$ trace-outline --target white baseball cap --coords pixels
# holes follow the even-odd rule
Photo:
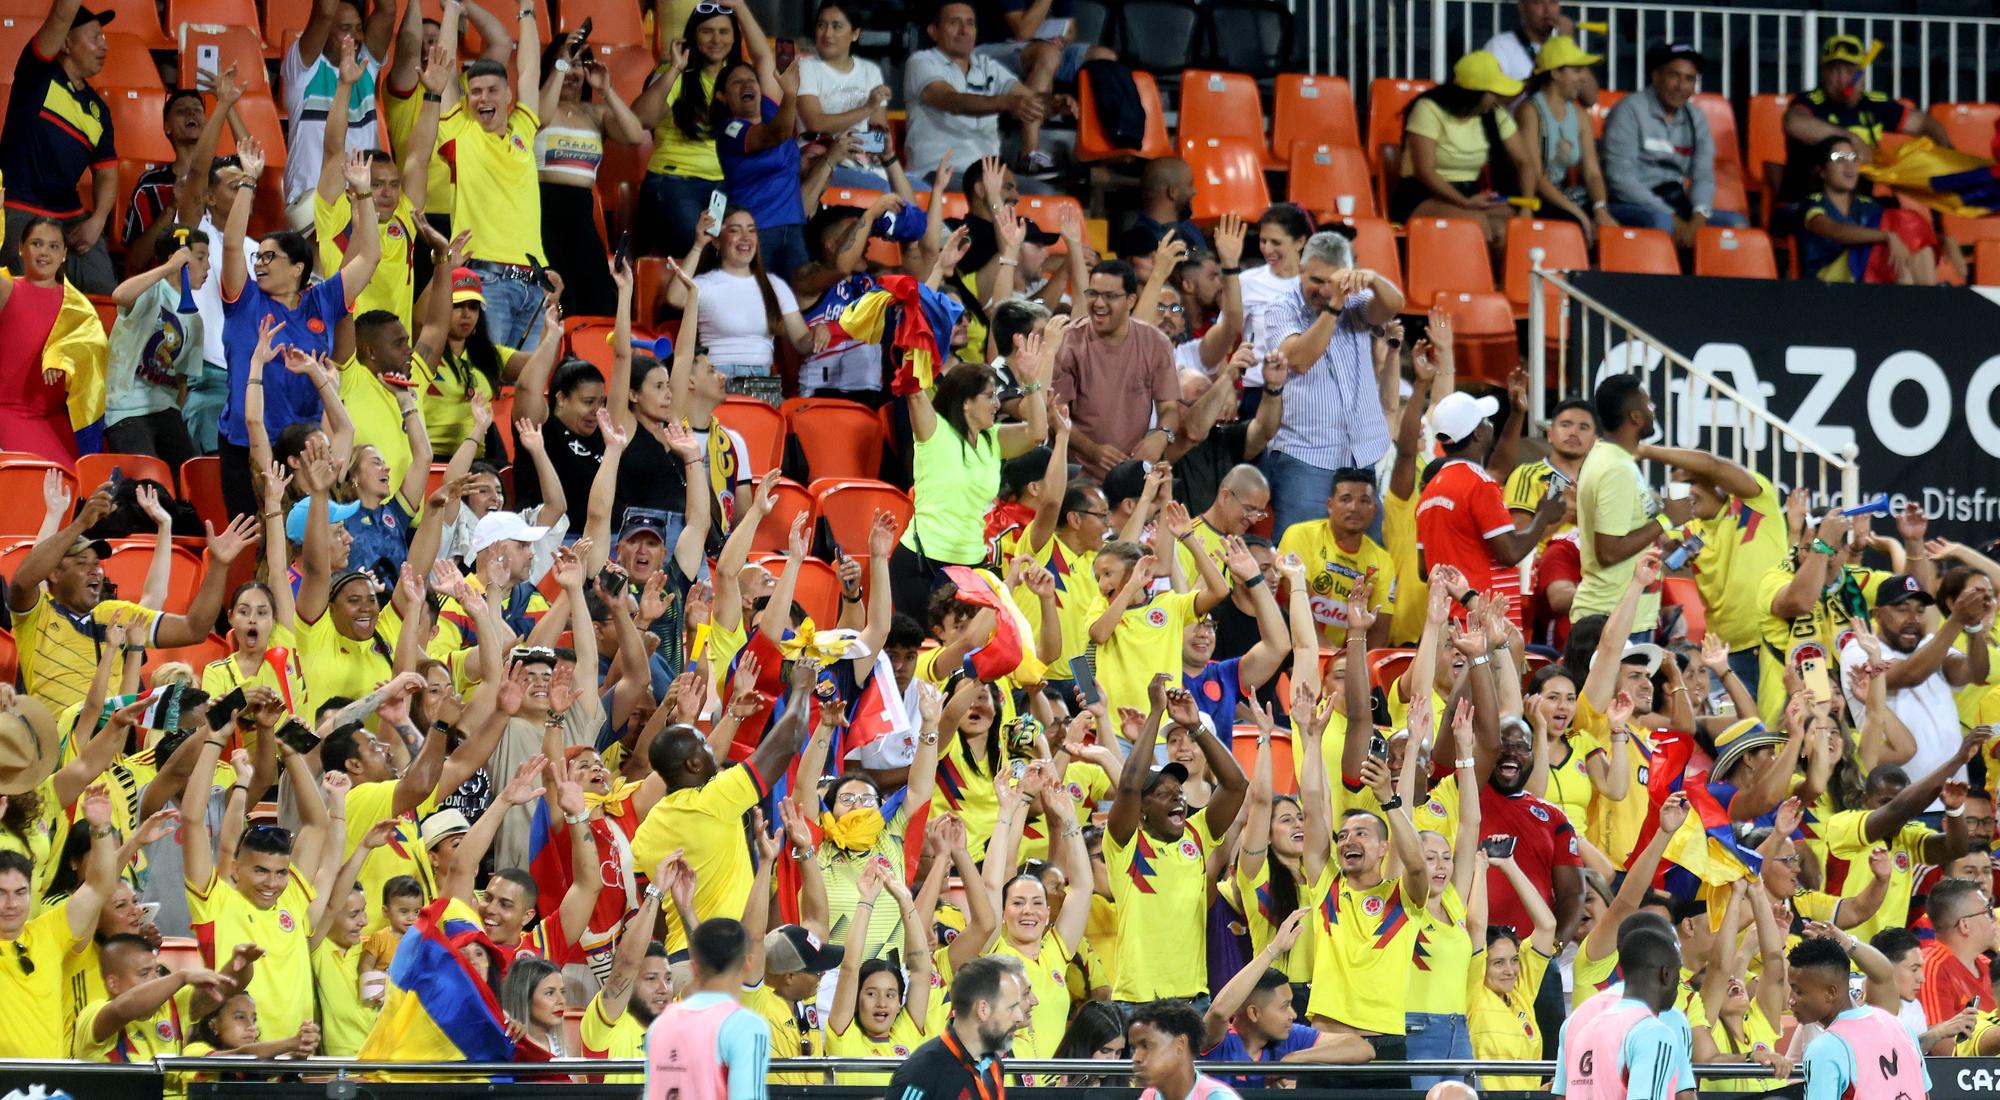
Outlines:
[[[517,512],[497,510],[487,514],[478,521],[471,540],[470,552],[475,555],[494,544],[505,541],[538,542],[549,532],[549,527],[529,525]]]
[[[1436,436],[1444,442],[1455,443],[1462,442],[1473,434],[1482,422],[1498,413],[1500,406],[1499,401],[1493,396],[1476,397],[1464,392],[1452,392],[1439,401],[1429,414],[1427,422]]]

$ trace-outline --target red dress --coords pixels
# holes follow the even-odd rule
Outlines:
[[[44,382],[42,356],[65,298],[62,287],[39,287],[17,278],[0,316],[0,449],[32,453],[67,466],[75,465],[79,452],[66,403],[66,385]]]

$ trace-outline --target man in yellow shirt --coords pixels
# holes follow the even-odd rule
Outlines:
[[[1270,486],[1263,472],[1255,465],[1244,463],[1233,467],[1223,476],[1213,502],[1192,524],[1193,540],[1178,543],[1176,554],[1183,577],[1191,586],[1199,575],[1194,555],[1201,552],[1213,559],[1222,556],[1227,538],[1247,536],[1256,524],[1270,516]],[[1226,581],[1234,581],[1225,567],[1222,575]],[[1255,615],[1254,609],[1244,605],[1245,614]]]
[[[79,1012],[68,1056],[83,1061],[140,1064],[151,1062],[155,1057],[180,1055],[189,1027],[215,1009],[248,978],[248,951],[239,951],[232,960],[231,975],[201,968],[163,973],[156,950],[146,939],[132,933],[110,936],[100,948],[106,998],[85,1005]]]
[[[118,841],[108,792],[96,787],[82,799],[82,814],[92,837],[84,881],[66,898],[30,920],[35,908],[34,863],[17,851],[0,851],[0,959],[0,1003],[8,1006],[8,1023],[0,1028],[0,1059],[60,1059],[70,1054],[70,1036],[63,1034],[64,960],[95,933],[103,907],[117,881]],[[0,731],[8,731],[8,749],[32,743],[47,744],[19,713],[0,713]],[[10,794],[19,794],[34,787],[9,782]],[[35,720],[47,720],[44,711]]]
[[[510,88],[506,66],[482,58],[466,67],[464,85],[438,77],[441,87],[433,85],[432,67],[426,67],[424,114],[440,109],[437,150],[447,167],[454,191],[453,228],[460,232],[470,231],[479,258],[467,264],[484,282],[487,330],[495,346],[515,348],[535,346],[543,319],[543,287],[536,282],[542,252],[540,198],[535,140],[541,121],[537,112],[540,68],[534,6],[526,4],[520,12],[514,86]]]
[[[99,487],[85,500],[72,521],[34,546],[9,578],[8,599],[19,658],[19,674],[27,692],[57,712],[83,701],[97,668],[106,624],[122,619],[134,644],[163,649],[192,645],[205,640],[222,607],[231,562],[255,539],[256,520],[240,515],[225,531],[209,535],[210,568],[185,614],[167,614],[113,597],[101,563],[111,555],[108,543],[84,534],[115,510],[109,485]]]
[[[1529,523],[1545,496],[1577,484],[1581,476],[1582,464],[1598,440],[1597,419],[1590,400],[1569,399],[1556,406],[1545,437],[1550,451],[1546,458],[1518,466],[1508,475],[1503,491],[1504,502],[1520,526]],[[1540,545],[1546,546],[1549,539],[1575,528],[1576,514],[1572,511],[1547,532]]]
[[[1857,897],[1869,889],[1873,878],[1867,865],[1870,852],[1878,845],[1888,847],[1894,865],[1883,901],[1872,917],[1850,930],[1858,937],[1868,938],[1881,929],[1906,927],[1919,864],[1942,866],[1965,854],[1971,845],[1964,817],[1967,784],[1952,779],[1981,749],[1989,736],[1983,729],[1966,734],[1957,751],[1934,771],[1914,782],[1897,766],[1880,766],[1869,776],[1863,795],[1864,809],[1839,812],[1820,828],[1827,840],[1829,892],[1837,880],[1841,897]],[[1937,798],[1946,808],[1942,833],[1912,820]]]
[[[1642,441],[1650,436],[1657,422],[1653,403],[1642,380],[1634,374],[1616,374],[1602,381],[1594,398],[1603,434],[1585,458],[1578,477],[1578,542],[1583,574],[1571,605],[1572,623],[1593,614],[1608,613],[1623,594],[1641,551],[1655,544],[1666,531],[1654,512],[1653,497],[1635,457]],[[1649,635],[1657,624],[1659,601],[1657,590],[1643,595],[1631,630]]]
[[[1206,989],[1205,969],[1190,962],[1206,958],[1208,855],[1219,843],[1228,823],[1235,820],[1248,790],[1248,780],[1229,748],[1201,720],[1192,695],[1159,673],[1147,685],[1150,715],[1142,733],[1125,759],[1104,835],[1105,858],[1123,929],[1114,952],[1113,1000],[1131,1003],[1198,996]],[[1183,790],[1188,770],[1176,762],[1153,768],[1154,746],[1164,718],[1169,718],[1198,744],[1215,788],[1208,806],[1190,816]]]
[[[425,200],[431,146],[435,144],[437,113],[421,111],[412,135],[412,145],[400,170],[393,155],[373,148],[357,155],[368,159],[370,199],[375,207],[381,250],[377,269],[355,299],[352,315],[381,310],[392,314],[406,326],[411,325],[414,294],[414,263],[418,247],[416,213]],[[321,271],[338,271],[354,225],[352,206],[346,190],[344,172],[347,165],[348,111],[328,111],[324,128],[323,161],[311,205]],[[366,73],[350,47],[340,60],[334,103],[346,103]]]
[[[683,886],[675,901],[692,904],[692,879],[677,873],[686,865],[672,855],[657,865],[640,905],[627,922],[627,930],[616,948],[609,975],[586,1009],[580,1026],[584,1057],[614,1059],[644,1059],[648,1028],[674,997],[666,948],[651,937],[665,893],[676,885]],[[644,1083],[644,1074],[605,1076],[606,1083]]]
[[[1367,534],[1378,513],[1373,471],[1350,468],[1334,472],[1331,496],[1327,500],[1327,518],[1293,525],[1284,531],[1278,545],[1279,555],[1296,554],[1303,563],[1311,592],[1310,601],[1321,644],[1338,650],[1346,642],[1348,597],[1360,581],[1373,575],[1370,606],[1377,614],[1366,639],[1369,649],[1386,647],[1390,638],[1391,613],[1396,596],[1396,571],[1393,556]]]
[[[1641,443],[1636,459],[1662,463],[1675,470],[1675,479],[1688,485],[1688,496],[1677,497],[1670,491],[1663,504],[1664,515],[1678,526],[1696,522],[1702,545],[1690,563],[1706,612],[1707,630],[1720,636],[1730,649],[1730,667],[1746,687],[1755,682],[1765,609],[1757,602],[1757,583],[1785,557],[1789,548],[1781,500],[1772,482],[1737,463],[1708,452]]]
[[[1395,847],[1402,868],[1422,868],[1422,853],[1408,808],[1394,797],[1383,805],[1387,818],[1362,809],[1350,809],[1339,824],[1334,842],[1338,874],[1311,919],[1317,942],[1308,1011],[1311,1023],[1324,1033],[1360,1035],[1373,1046],[1377,1060],[1400,1060],[1404,1057],[1408,972],[1419,924],[1412,916],[1423,911],[1430,883],[1423,873],[1387,879],[1382,870],[1389,847]]]
[[[768,797],[772,780],[782,774],[804,741],[811,692],[818,670],[809,660],[794,661],[784,713],[765,731],[755,750],[740,764],[720,771],[699,730],[687,725],[672,725],[660,733],[649,748],[649,762],[654,772],[639,796],[642,800],[664,789],[641,823],[631,842],[634,866],[653,867],[677,848],[682,849],[695,875],[694,915],[698,921],[721,916],[740,917],[748,900],[753,874],[743,815]],[[665,943],[670,952],[686,948],[686,934],[677,912],[670,912]]]
[[[800,925],[788,924],[768,932],[764,941],[765,976],[756,985],[743,991],[741,1003],[764,1019],[771,1031],[771,1058],[812,1057],[824,1053],[823,1024],[815,1003],[823,975],[838,969],[845,954],[843,945],[822,943],[817,935]],[[810,1085],[824,1080],[816,1073],[772,1075],[770,1081],[781,1084]]]
[[[1761,613],[1762,642],[1756,695],[1762,721],[1775,726],[1789,698],[1786,671],[1800,672],[1803,661],[1817,659],[1828,675],[1824,688],[1828,702],[1838,696],[1840,686],[1831,682],[1839,660],[1834,640],[1851,619],[1867,620],[1874,575],[1859,566],[1864,542],[1850,538],[1851,519],[1830,508],[1817,525],[1814,537],[1799,544],[1759,579],[1755,602]],[[1809,677],[1806,687],[1817,695],[1823,682]]]

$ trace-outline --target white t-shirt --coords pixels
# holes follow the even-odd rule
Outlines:
[[[316,187],[323,162],[325,121],[338,85],[338,66],[321,54],[308,63],[301,58],[297,38],[282,55],[281,80],[286,117],[290,120],[286,136],[287,148],[283,183],[286,204],[296,203]],[[345,146],[349,153],[377,148],[376,83],[381,64],[362,47],[359,59],[366,73],[351,91],[347,105],[349,125]]]
[[[1287,303],[1299,291],[1300,281],[1298,276],[1287,278],[1276,276],[1266,264],[1243,270],[1238,280],[1245,316],[1245,337],[1258,354],[1259,363],[1243,374],[1243,386],[1250,388],[1263,388],[1261,356],[1275,350],[1282,337],[1285,310],[1280,309],[1276,318],[1268,322],[1264,315],[1270,307]]]
[[[1961,744],[1961,725],[1952,690],[1941,668],[1915,686],[1887,691],[1887,703],[1890,709],[1908,728],[1916,744],[1915,754],[1902,766],[1914,783],[1950,760]],[[1864,711],[1863,702],[1846,691],[1850,671],[1868,659],[1858,642],[1850,641],[1840,649],[1841,689],[1847,696],[1850,713],[1860,716]],[[1892,666],[1911,656],[1895,652],[1884,644],[1884,660]],[[1930,642],[1932,635],[1926,635],[1918,648]],[[1955,646],[1952,653],[1963,652]],[[1933,810],[1942,804],[1934,803]]]
[[[908,59],[904,73],[904,92],[908,123],[904,147],[906,169],[913,178],[927,178],[935,171],[945,149],[953,150],[953,162],[959,170],[985,156],[1000,154],[999,114],[963,115],[927,106],[922,99],[923,90],[933,83],[943,83],[950,91],[987,96],[1003,96],[1019,81],[989,55],[974,53],[964,71],[939,48],[918,51]]]
[[[863,106],[874,88],[886,84],[882,72],[873,61],[850,57],[851,68],[844,73],[816,57],[800,57],[799,62],[799,96],[818,96],[821,110],[829,115],[843,113]],[[855,131],[868,129],[865,122],[850,128]],[[800,131],[807,129],[801,120]]]
[[[223,339],[224,314],[221,293],[221,260],[224,237],[223,229],[205,213],[199,226],[209,242],[209,253],[212,258],[211,274],[203,286],[192,291],[202,323],[204,364],[222,367],[227,363]],[[246,234],[243,246],[247,272],[246,279],[254,278],[255,254],[259,249],[259,239],[253,234]]]
[[[763,297],[753,277],[732,275],[720,268],[700,275],[694,280],[700,292],[698,336],[714,365],[769,367],[774,359],[773,339],[765,313]],[[785,281],[766,276],[775,294],[781,316],[799,311],[795,294]]]

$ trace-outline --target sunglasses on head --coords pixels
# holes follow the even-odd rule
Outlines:
[[[729,14],[730,9],[722,3],[702,2],[693,7],[694,13],[700,15]]]
[[[530,659],[545,659],[553,662],[556,657],[556,652],[552,647],[542,646],[518,646],[511,651],[510,658],[515,661]]]

